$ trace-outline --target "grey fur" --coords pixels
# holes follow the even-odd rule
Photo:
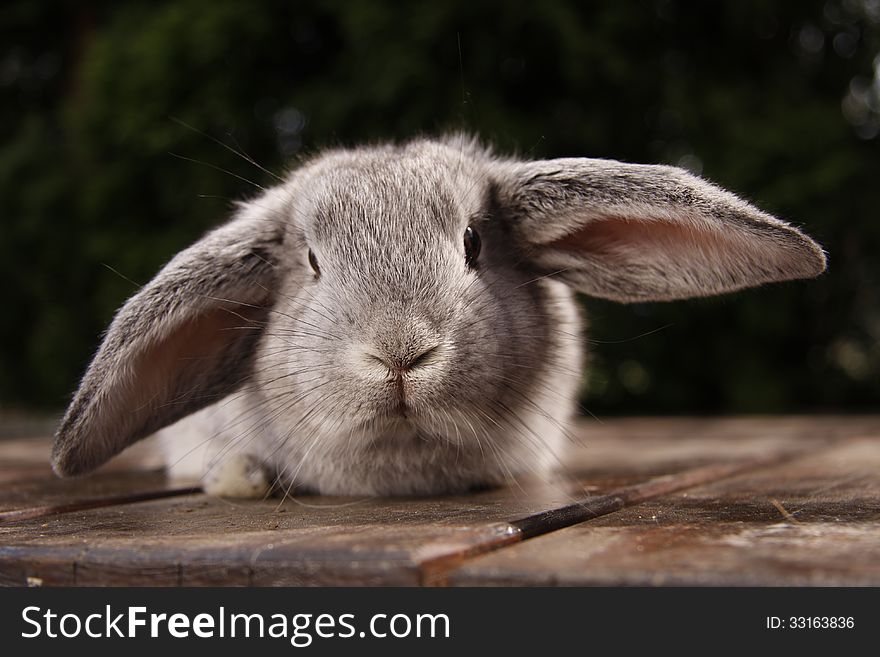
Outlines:
[[[221,399],[244,377],[255,354],[258,331],[232,331],[214,361],[166,363],[174,368],[169,377],[150,386],[145,384],[147,371],[158,364],[150,358],[151,352],[207,311],[227,312],[231,318],[247,312],[255,323],[265,319],[284,268],[279,259],[283,233],[278,223],[246,212],[242,217],[210,233],[197,244],[177,255],[154,279],[123,306],[114,319],[58,429],[52,454],[53,466],[59,475],[73,475],[91,470],[132,443],[214,401]]]
[[[497,158],[468,139],[458,138],[326,152],[292,173],[286,182],[243,206],[235,219],[180,254],[119,310],[57,433],[53,463],[60,475],[88,471],[141,437],[160,429],[172,472],[200,475],[210,493],[244,496],[262,494],[270,481],[329,494],[439,494],[499,483],[517,472],[546,469],[556,463],[577,392],[582,359],[579,320],[571,288],[622,301],[698,297],[771,281],[814,276],[825,269],[824,253],[806,235],[718,188],[676,168],[583,159],[526,162]],[[482,235],[483,251],[474,270],[466,265],[462,237],[469,224]],[[234,311],[244,317],[220,338],[216,313]],[[186,348],[208,346],[214,351],[197,365],[186,357]],[[306,256],[310,248],[318,260],[321,276],[313,275]]]
[[[797,229],[763,212],[734,195],[683,170],[668,166],[631,164],[599,159],[561,159],[505,165],[505,177],[516,182],[502,188],[502,203],[519,217],[515,229],[523,243],[531,245],[531,260],[585,293],[624,302],[670,300],[717,294],[769,282],[818,276],[827,266],[822,248]],[[620,224],[614,238],[626,237],[626,241],[595,240],[590,253],[558,248],[571,235],[589,235],[611,219]]]

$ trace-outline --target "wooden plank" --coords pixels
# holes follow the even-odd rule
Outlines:
[[[4,487],[0,493],[0,505],[2,505],[7,492],[12,488],[11,484],[26,481],[58,481],[52,472],[50,464],[51,439],[47,437],[36,438],[35,437],[0,440],[0,484]],[[161,469],[163,464],[155,442],[151,440],[145,440],[135,445],[99,469],[96,474],[156,470]],[[69,486],[66,490],[70,491],[77,486],[87,485],[96,475],[64,481],[77,482],[74,486]]]
[[[880,421],[875,418],[756,418],[736,420],[649,419],[583,423],[578,432],[583,444],[568,460],[573,470],[560,480],[540,481],[526,479],[508,488],[449,498],[348,500],[336,498],[306,497],[280,503],[276,500],[233,502],[193,495],[85,511],[67,507],[61,514],[0,524],[0,584],[182,584],[260,585],[331,584],[418,584],[443,582],[447,573],[477,554],[509,546],[527,534],[556,530],[561,524],[546,521],[548,513],[569,507],[594,505],[592,512],[611,513],[656,496],[730,475],[735,471],[873,431]],[[26,498],[32,507],[46,502],[34,488]],[[90,477],[72,483],[87,487]]]
[[[446,554],[466,554],[506,540],[507,524],[497,522],[513,513],[526,513],[571,500],[571,495],[552,487],[535,486],[521,490],[490,491],[466,498],[377,500],[360,501],[309,499],[307,508],[289,500],[279,507],[278,501],[229,502],[199,495],[75,513],[0,526],[0,573],[5,581],[25,582],[27,577],[38,578],[45,584],[69,583],[71,576],[76,584],[306,584],[421,584],[420,561]],[[215,580],[224,568],[228,570],[222,583]]]
[[[49,439],[18,439],[0,441],[0,524],[85,509],[119,505],[189,493],[195,486],[169,482],[160,468],[161,463],[149,442],[125,453],[90,476],[70,479],[60,479],[54,476],[49,465],[50,443]]]
[[[566,503],[584,492],[576,482],[523,481],[519,486],[458,498],[379,500],[359,500],[312,497],[288,500],[228,501],[197,494],[122,507],[111,507],[86,511],[68,508],[66,513],[30,520],[0,523],[0,582],[8,584],[38,583],[42,585],[92,584],[113,585],[235,584],[250,585],[317,583],[334,584],[367,583],[420,584],[419,560],[443,553],[465,554],[506,538],[492,525],[511,514],[526,513]],[[0,495],[9,507],[24,501],[32,507],[55,499],[55,492],[40,491],[36,481],[23,497],[5,488]],[[76,480],[54,481],[69,493],[85,488],[90,496],[98,485],[107,486],[112,473]],[[615,486],[618,480],[610,477],[607,486]],[[48,446],[44,444],[42,458],[47,458]],[[127,474],[120,477],[157,475]]]
[[[748,471],[735,477],[649,501],[602,518],[553,533],[471,560],[450,575],[447,583],[461,585],[880,585],[880,434],[856,439],[774,467]]]
[[[49,415],[35,415],[31,413],[18,412],[0,409],[0,444],[4,441],[9,439],[30,438],[51,436],[60,421],[60,417]]]
[[[63,502],[18,508],[0,512],[0,523],[16,522],[78,511],[129,504],[190,494],[201,489],[191,487],[181,488],[153,489],[141,492],[126,492],[122,494],[78,499],[71,502]],[[131,481],[126,481],[126,489],[131,489]]]

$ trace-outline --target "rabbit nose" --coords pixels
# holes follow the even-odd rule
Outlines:
[[[409,350],[398,354],[374,353],[368,354],[372,359],[382,364],[398,377],[405,373],[426,365],[433,361],[438,352],[439,343],[419,349]]]

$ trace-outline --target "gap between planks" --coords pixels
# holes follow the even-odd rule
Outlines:
[[[30,520],[50,516],[62,514],[141,502],[201,493],[200,487],[190,487],[162,490],[95,498],[88,498],[68,503],[47,505],[0,511],[0,523]]]
[[[696,467],[673,474],[655,477],[641,483],[623,487],[605,494],[588,497],[567,505],[525,516],[515,520],[486,524],[484,536],[473,544],[415,560],[414,566],[419,584],[430,586],[445,585],[448,575],[470,558],[500,549],[580,523],[601,517],[640,503],[687,489],[728,478],[752,470],[771,466],[804,456],[805,448],[781,450],[768,455],[741,458],[729,463]],[[100,498],[93,498],[62,504],[39,506],[0,512],[0,522],[11,522],[79,511],[199,493],[199,488],[187,488],[157,490]],[[820,448],[821,452],[850,440],[829,440]]]
[[[791,449],[769,455],[752,457],[727,464],[716,464],[689,469],[679,473],[652,478],[645,482],[621,488],[613,492],[584,499],[566,506],[534,514],[506,523],[496,523],[496,538],[464,552],[447,554],[421,561],[418,565],[423,586],[445,586],[447,575],[469,558],[495,551],[517,543],[616,512],[627,507],[684,490],[729,478],[748,471],[777,465],[804,456],[804,449]],[[824,445],[822,451],[850,441],[844,440]]]

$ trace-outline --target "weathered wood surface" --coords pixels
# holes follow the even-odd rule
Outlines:
[[[546,535],[468,562],[449,575],[449,583],[463,585],[805,585],[880,586],[880,438],[874,436],[843,443],[800,458],[671,494],[596,520]]]
[[[101,585],[552,584],[694,584],[880,583],[880,486],[880,417],[798,417],[794,418],[683,419],[630,419],[581,423],[579,443],[567,460],[568,472],[552,481],[523,480],[505,488],[459,497],[424,499],[342,499],[309,496],[285,500],[232,501],[207,498],[196,489],[176,487],[155,470],[157,463],[142,447],[88,478],[61,481],[50,477],[47,440],[0,442],[0,584]]]

